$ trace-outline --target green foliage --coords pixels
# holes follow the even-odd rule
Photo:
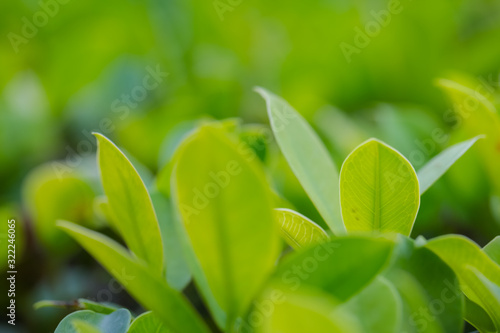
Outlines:
[[[372,139],[362,144],[347,157],[342,167],[340,177],[340,194],[343,220],[349,232],[363,231],[396,232],[405,235],[410,235],[420,203],[419,185],[416,173],[410,163],[397,151],[377,140]]]
[[[327,239],[328,237],[327,233],[318,225],[306,217],[296,212],[289,209],[275,209],[275,218],[280,228],[282,237],[292,248],[297,249],[318,243]]]
[[[147,311],[132,321],[129,313],[125,332],[211,332],[208,326],[181,292],[192,278],[218,330],[226,332],[269,332],[438,333],[461,332],[465,319],[483,333],[499,332],[500,280],[497,239],[481,249],[463,236],[445,236],[428,241],[421,237],[415,241],[409,238],[419,207],[421,194],[440,177],[477,141],[478,137],[454,145],[432,159],[417,175],[409,161],[395,149],[376,139],[371,139],[358,146],[345,160],[339,175],[329,153],[310,125],[282,99],[260,88],[267,103],[272,130],[287,161],[320,213],[334,233],[333,237],[310,219],[289,207],[288,201],[276,193],[265,172],[272,145],[258,126],[241,126],[237,121],[205,122],[175,140],[175,154],[171,151],[156,183],[159,189],[147,188],[127,157],[110,141],[96,134],[99,144],[98,158],[105,195],[96,200],[94,207],[124,239],[128,249],[102,234],[68,222],[58,222],[59,227],[71,236],[111,273]],[[114,306],[79,300],[71,308],[81,309],[61,321],[75,332],[108,332],[102,323],[124,311]],[[279,233],[295,252],[280,252]],[[58,306],[59,302],[45,301],[36,306]]]
[[[203,272],[204,277],[194,274],[194,278],[202,285],[201,279],[206,279],[210,291],[202,289],[207,298],[211,292],[217,303],[227,316],[225,327],[229,329],[236,319],[246,311],[254,296],[270,273],[278,256],[277,226],[274,222],[272,211],[272,197],[263,171],[255,160],[255,155],[244,146],[238,146],[225,136],[225,130],[214,126],[205,125],[187,139],[179,149],[173,174],[173,191],[183,228],[186,233],[191,248]]]
[[[283,99],[259,87],[257,91],[266,100],[268,112],[274,134],[281,150],[298,179],[324,219],[335,234],[344,234],[345,230],[340,213],[340,203],[338,191],[338,172],[327,150],[318,136],[304,118]]]
[[[113,333],[126,333],[130,324],[131,316],[129,311],[125,309],[119,309],[112,313],[107,315],[97,313],[87,310],[83,310],[72,313],[63,319],[56,329],[54,333],[94,333],[98,332]]]

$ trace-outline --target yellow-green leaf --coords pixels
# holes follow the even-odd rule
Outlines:
[[[139,258],[143,259],[155,272],[161,273],[163,268],[163,248],[160,230],[152,202],[145,185],[133,165],[121,151],[108,139],[100,134],[95,134],[98,141],[98,163],[100,170],[103,187],[116,225],[130,250]]]
[[[356,148],[345,160],[341,170],[340,179],[340,191],[342,214],[346,228],[349,232],[362,231],[396,232],[408,236],[411,232],[420,205],[419,183],[415,172],[411,164],[398,151],[375,139],[370,139]]]
[[[204,125],[187,139],[178,150],[172,180],[174,198],[190,248],[201,270],[192,269],[194,277],[213,313],[217,313],[216,307],[212,302],[214,298],[217,304],[227,314],[226,323],[217,322],[228,329],[234,322],[236,318],[247,311],[253,298],[272,270],[278,255],[279,247],[278,227],[273,218],[273,198],[263,170],[254,155],[242,154],[241,148],[227,136],[227,131],[214,125]]]
[[[283,238],[292,248],[297,249],[307,246],[313,245],[328,239],[328,236],[324,230],[318,225],[306,217],[290,209],[275,209],[275,217],[280,227],[281,234]]]

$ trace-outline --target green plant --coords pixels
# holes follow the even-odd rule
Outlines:
[[[65,221],[59,221],[58,226],[69,234],[110,272],[148,312],[134,319],[128,311],[81,300],[74,305],[79,310],[64,319],[55,332],[210,332],[214,330],[229,332],[375,332],[463,332],[465,319],[483,333],[500,332],[500,242],[498,237],[483,249],[463,236],[445,236],[429,240],[419,237],[414,241],[410,236],[420,203],[420,197],[462,155],[481,137],[475,137],[446,149],[418,171],[397,151],[380,141],[372,139],[361,144],[345,159],[340,174],[322,142],[307,122],[283,99],[259,88],[258,92],[265,98],[271,124],[277,143],[291,168],[330,229],[326,231],[306,217],[284,206],[287,202],[273,191],[254,146],[234,121],[204,123],[186,136],[157,182],[157,188],[148,190],[132,164],[114,144],[102,135],[97,134],[99,167],[106,198],[100,204],[110,223],[124,241],[128,249],[104,235]],[[172,239],[180,239],[184,256],[195,284],[217,328],[211,328],[182,293],[186,278],[172,277],[172,255],[165,251]],[[173,228],[166,228],[165,210],[170,200],[174,207]],[[296,252],[284,251],[280,235]],[[57,305],[51,302],[43,302],[40,306]]]

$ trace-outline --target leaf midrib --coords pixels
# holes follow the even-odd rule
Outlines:
[[[374,186],[375,191],[374,192],[374,219],[373,223],[374,230],[381,231],[381,209],[380,204],[381,200],[380,175],[380,155],[379,148],[378,144],[375,144],[375,159]]]

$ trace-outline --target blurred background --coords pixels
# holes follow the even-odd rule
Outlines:
[[[488,137],[477,144],[434,186],[424,194],[412,237],[459,233],[469,236],[482,246],[500,232],[500,42],[500,2],[496,0],[323,0],[301,1],[224,0],[125,0],[121,1],[17,0],[0,2],[0,240],[6,249],[7,218],[17,219],[16,257],[18,274],[16,297],[18,321],[15,332],[51,332],[68,311],[57,309],[34,310],[32,304],[41,299],[71,300],[80,297],[116,303],[140,310],[122,288],[78,246],[53,226],[57,219],[65,219],[112,234],[99,207],[102,191],[96,166],[94,131],[103,133],[125,150],[149,186],[154,187],[155,177],[165,168],[180,137],[204,119],[242,118],[242,137],[264,142],[258,151],[275,189],[293,204],[296,209],[321,224],[321,219],[283,159],[272,139],[263,135],[267,120],[264,102],[252,89],[260,85],[284,97],[316,127],[339,167],[349,152],[368,137],[378,137],[402,152],[418,170],[430,158],[453,143],[484,133]],[[484,95],[492,112],[484,117],[482,107],[466,104],[464,110],[439,78],[450,79],[474,95]],[[1,332],[13,332],[2,319]],[[5,273],[6,254],[1,255],[0,264]],[[0,305],[5,309],[8,299],[2,296]]]

